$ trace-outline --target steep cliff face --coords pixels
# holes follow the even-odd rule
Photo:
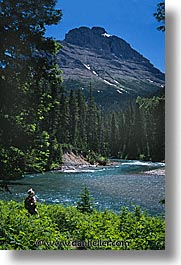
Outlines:
[[[64,86],[69,89],[81,89],[87,94],[90,88],[90,83],[93,90],[95,99],[97,103],[103,106],[108,105],[112,107],[118,107],[131,97],[156,95],[162,90],[164,89],[164,74],[157,69],[145,58],[135,50],[125,41],[119,37],[108,34],[104,28],[94,27],[92,29],[85,27],[81,27],[69,31],[65,36],[65,40],[61,41],[63,47],[58,55],[58,62],[63,72]]]

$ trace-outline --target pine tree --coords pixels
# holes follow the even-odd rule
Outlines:
[[[113,113],[111,119],[111,136],[110,143],[111,153],[113,156],[117,156],[118,152],[118,146],[117,142],[118,144],[117,137],[118,139],[117,130],[117,124],[116,120],[115,113]]]
[[[162,23],[162,25],[157,28],[159,30],[164,32],[165,30],[165,2],[161,2],[157,4],[157,12],[155,13],[154,14],[155,17],[159,23]]]
[[[127,134],[125,129],[126,127],[126,123],[125,116],[124,112],[120,113],[118,115],[118,144],[119,147],[118,154],[119,159],[120,158],[125,158],[126,154],[125,151],[126,147],[125,143],[126,143]]]
[[[102,112],[100,111],[98,111],[98,118],[97,135],[98,133],[97,138],[97,151],[98,153],[103,155],[103,156],[107,157],[109,152],[108,151],[108,144],[106,140],[106,132],[105,134],[107,128],[106,127],[105,123],[105,119]]]
[[[70,141],[70,133],[69,126],[70,122],[69,120],[70,116],[69,111],[69,103],[67,98],[64,92],[61,96],[60,102],[59,113],[58,125],[57,136],[56,134],[58,142],[62,144],[68,144]]]
[[[97,108],[93,97],[93,93],[91,85],[90,86],[90,91],[88,104],[87,117],[87,136],[88,146],[90,150],[96,150],[97,146],[97,113],[98,109]]]
[[[72,90],[70,91],[69,104],[69,122],[70,138],[70,143],[74,146],[78,145],[77,144],[78,130],[77,132],[78,115],[77,103],[74,91]]]
[[[78,116],[77,126],[78,130],[78,138],[77,143],[79,147],[80,148],[84,150],[87,148],[87,143],[86,126],[86,121],[87,111],[87,107],[84,96],[83,95],[81,91],[82,90],[78,90],[77,97]]]
[[[55,110],[57,107],[57,89],[59,89],[61,82],[59,69],[57,67],[55,58],[60,46],[53,39],[45,37],[45,29],[46,25],[57,24],[61,18],[61,11],[55,9],[56,0],[49,0],[39,1],[31,0],[27,1],[21,0],[16,1],[12,0],[2,0],[0,3],[0,40],[1,44],[0,51],[0,120],[1,124],[0,133],[0,148],[4,150],[8,153],[10,149],[14,148],[18,152],[22,151],[25,155],[29,156],[29,152],[33,153],[33,149],[36,145],[36,141],[42,134],[44,127],[49,128],[48,132],[50,141],[49,150],[50,160],[51,158],[51,147],[54,140],[53,136],[55,129],[53,122],[56,120]],[[1,156],[1,169],[6,166],[2,161],[6,161]],[[0,173],[0,177],[4,176],[8,177],[9,173],[6,175],[4,171]],[[46,125],[45,120],[50,120],[50,126]],[[19,172],[25,169],[21,167]],[[12,155],[15,155],[13,151]]]
[[[159,161],[164,160],[165,148],[165,100],[164,96],[160,96],[162,97],[144,98],[138,98],[137,101],[139,105],[139,107],[142,113],[142,117],[144,133],[145,144],[146,150],[144,148],[142,153],[145,154],[145,155],[147,159],[151,159],[154,161]]]
[[[91,199],[89,190],[85,187],[80,196],[80,199],[77,203],[77,208],[80,212],[85,213],[92,213],[93,209],[93,200]]]

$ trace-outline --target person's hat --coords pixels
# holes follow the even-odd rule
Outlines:
[[[35,194],[35,193],[31,187],[27,192],[29,193],[27,194]]]

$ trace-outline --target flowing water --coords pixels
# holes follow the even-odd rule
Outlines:
[[[159,163],[145,162],[130,160],[118,160],[116,165],[105,167],[99,167],[85,168],[78,170],[68,170],[64,172],[55,171],[42,174],[36,174],[26,175],[22,180],[14,181],[15,185],[9,186],[12,194],[0,192],[0,199],[9,200],[23,201],[27,194],[26,195],[27,190],[31,187],[35,190],[37,198],[39,202],[60,204],[67,205],[76,205],[76,203],[79,199],[79,195],[84,187],[88,188],[92,197],[94,198],[94,202],[97,209],[102,210],[106,208],[116,211],[120,211],[121,206],[127,206],[130,210],[136,205],[138,205],[149,213],[153,215],[163,214],[164,208],[159,202],[160,200],[165,198],[165,176],[161,175],[144,173],[146,171],[159,168],[164,167],[165,163]]]

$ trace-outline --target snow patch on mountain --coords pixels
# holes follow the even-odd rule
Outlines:
[[[108,38],[112,36],[113,35],[107,34],[109,33],[105,33],[101,35]]]
[[[85,64],[82,64],[89,70],[91,70],[90,66]]]
[[[99,75],[94,71],[92,71],[93,74],[97,76]]]
[[[153,83],[155,81],[148,79],[147,80],[148,82]]]
[[[124,93],[119,90],[115,90],[120,94]]]
[[[119,85],[119,82],[116,80],[114,80],[115,83]]]
[[[108,81],[104,79],[103,80],[104,82],[109,85],[117,87],[116,85],[111,83]]]

